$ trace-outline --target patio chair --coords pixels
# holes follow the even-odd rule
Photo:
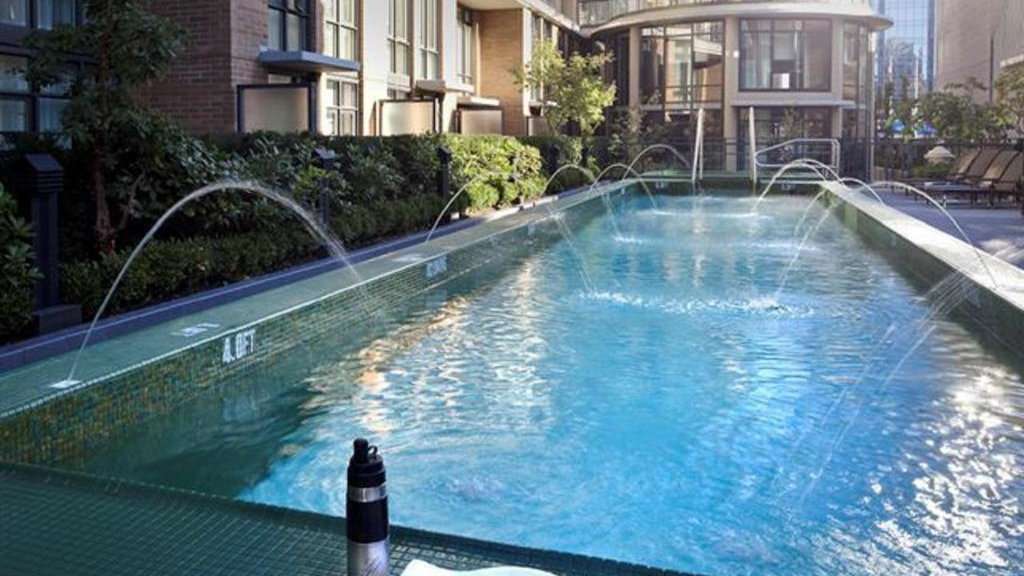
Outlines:
[[[945,181],[927,183],[922,186],[922,190],[930,194],[941,194],[945,197],[951,194],[970,194],[975,201],[977,196],[972,194],[982,186],[999,180],[1017,154],[1014,150],[994,147],[983,149],[964,174],[958,178]]]
[[[962,153],[957,159],[952,168],[946,176],[944,181],[957,181],[965,177],[969,169],[982,152],[982,148],[971,148]],[[937,182],[932,178],[909,178],[901,180],[905,183],[918,186]]]
[[[1003,150],[992,164],[986,174],[973,185],[966,185],[961,188],[950,187],[946,193],[970,195],[972,204],[976,204],[979,196],[987,195],[989,205],[994,205],[997,198],[1003,195],[1017,195],[1019,183],[1024,172],[1024,154],[1013,150]]]

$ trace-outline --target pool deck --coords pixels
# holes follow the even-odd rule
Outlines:
[[[1020,267],[1024,267],[1024,217],[1019,206],[1005,204],[995,208],[984,205],[950,204],[946,206],[951,215],[956,219],[975,245],[989,253],[996,255]],[[916,199],[901,192],[879,190],[879,192],[886,204],[951,235],[959,237],[958,232],[942,212],[922,199]]]
[[[343,576],[346,571],[345,521],[341,518],[235,501],[176,490],[110,480],[40,468],[0,463],[0,576],[118,576],[123,575],[168,576],[185,574],[255,576]],[[684,576],[680,573],[581,556],[505,545],[396,527],[392,531],[391,574],[398,575],[412,559],[421,559],[448,569],[471,570],[500,565],[527,566],[562,576]]]

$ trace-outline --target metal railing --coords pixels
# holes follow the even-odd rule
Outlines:
[[[794,160],[810,158],[824,164],[837,174],[843,168],[841,154],[842,147],[839,139],[815,138],[797,138],[758,150],[753,155],[755,172],[753,172],[755,180],[759,172],[769,172],[781,169]]]
[[[680,6],[723,4],[749,4],[759,2],[769,3],[781,0],[579,0],[578,7],[578,20],[581,26],[594,26],[602,24],[622,15],[642,10]],[[790,2],[842,5],[870,6],[870,0],[784,0]]]

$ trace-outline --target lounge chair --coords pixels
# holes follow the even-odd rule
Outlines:
[[[982,148],[972,148],[961,154],[950,171],[945,177],[946,181],[958,181],[964,178],[975,161],[982,152]],[[911,178],[902,180],[905,183],[918,186],[936,182],[934,178]]]
[[[940,182],[930,182],[922,186],[922,190],[930,194],[940,194],[944,196],[966,194],[971,195],[972,201],[976,201],[976,191],[992,183],[1000,180],[1018,153],[1014,150],[1001,148],[987,148],[982,150],[962,177]]]
[[[990,206],[994,204],[997,198],[1002,195],[1018,195],[1018,186],[1024,173],[1024,154],[1011,150],[1004,150],[993,162],[986,174],[973,185],[949,186],[943,194],[969,195],[971,199],[971,205],[977,203],[979,196],[987,195]]]

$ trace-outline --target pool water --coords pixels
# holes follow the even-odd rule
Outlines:
[[[771,198],[754,215],[746,198],[639,197],[613,200],[610,213],[574,230],[575,254],[569,242],[465,276],[396,305],[385,328],[372,334],[341,325],[333,336],[298,351],[222,396],[201,398],[115,442],[87,464],[94,471],[337,515],[345,513],[345,468],[353,437],[366,436],[379,445],[388,465],[392,521],[407,526],[709,574],[1013,574],[1024,567],[1024,389],[1020,359],[941,313],[927,321],[936,303],[820,208],[814,207],[799,235],[793,231],[809,200],[801,197]],[[819,222],[780,293],[775,294],[805,232]]]

